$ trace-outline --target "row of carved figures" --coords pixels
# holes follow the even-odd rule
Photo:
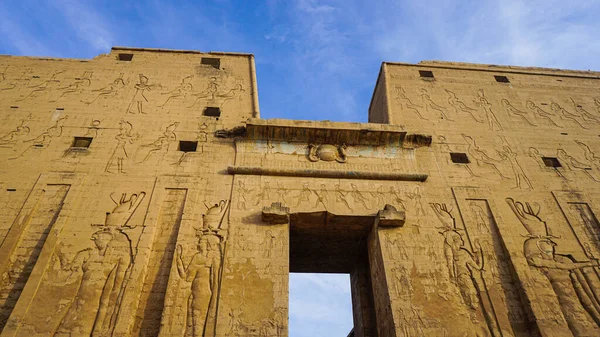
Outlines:
[[[487,124],[489,130],[504,130],[494,111],[495,107],[488,100],[483,89],[479,89],[471,101],[467,103],[456,95],[453,91],[446,89],[448,107],[434,102],[426,88],[418,88],[419,103],[415,103],[406,93],[403,87],[396,85],[394,99],[401,109],[414,112],[421,120],[429,120],[431,115],[450,121],[456,121],[452,118],[460,119],[464,116],[468,116],[477,123]],[[508,117],[533,127],[540,126],[548,126],[557,128],[574,127],[585,129],[590,129],[593,124],[600,125],[600,98],[594,98],[596,112],[591,112],[585,109],[581,103],[569,97],[569,103],[571,110],[556,102],[551,102],[549,108],[544,108],[545,103],[536,104],[533,100],[526,100],[524,108],[518,108],[507,99],[503,98],[501,102],[502,109],[506,112]],[[451,118],[448,111],[452,111],[455,117]]]
[[[516,188],[532,190],[533,186],[530,180],[527,176],[518,158],[518,154],[513,150],[504,137],[499,137],[502,141],[502,149],[495,149],[497,157],[489,151],[478,145],[474,138],[465,134],[461,135],[468,146],[466,152],[470,161],[474,161],[477,166],[481,168],[491,169],[500,179],[514,180]],[[584,158],[577,158],[564,149],[560,148],[554,153],[543,155],[534,147],[529,147],[528,152],[528,157],[535,161],[542,171],[546,171],[548,168],[542,160],[542,157],[556,157],[561,165],[567,168],[573,172],[580,172],[595,182],[600,182],[600,176],[596,176],[600,173],[600,157],[598,157],[589,145],[576,139],[575,143],[580,146],[584,153]],[[457,152],[451,149],[444,136],[439,137],[443,149],[447,153]],[[510,167],[512,172],[512,177],[507,176],[506,171],[501,170],[502,165],[507,163]],[[462,165],[468,172],[471,177],[479,177],[469,165]],[[568,180],[561,170],[555,169],[556,174],[564,180]]]
[[[162,133],[152,142],[139,145],[133,152],[131,148],[140,138],[140,134],[135,132],[132,123],[122,119],[119,123],[119,131],[115,137],[116,144],[105,168],[105,172],[125,173],[125,169],[130,159],[138,164],[143,163],[157,156],[166,154],[170,146],[175,144],[178,139],[176,133],[179,122],[174,122],[167,125]],[[36,149],[46,149],[55,138],[62,136],[64,125],[69,116],[61,117],[50,127],[35,137],[26,139],[31,130],[28,125],[32,115],[28,115],[15,129],[0,137],[0,148],[13,148],[17,155],[7,158],[13,160],[20,158]],[[196,137],[192,140],[197,142],[196,152],[202,153],[204,144],[209,140],[209,125],[205,123],[199,123]],[[100,129],[101,120],[92,120],[88,126],[86,132],[82,137],[96,138]],[[181,165],[191,154],[187,152],[182,152],[180,156],[172,165]],[[73,154],[76,149],[69,148],[60,156],[63,158]]]
[[[126,109],[127,114],[148,114],[147,106],[151,104],[158,108],[163,109],[175,101],[183,102],[188,109],[205,105],[223,107],[227,102],[236,98],[241,99],[245,91],[242,79],[237,79],[235,85],[230,88],[224,88],[217,77],[210,77],[209,82],[203,90],[199,91],[195,90],[193,82],[196,76],[190,75],[183,78],[176,88],[169,89],[158,83],[152,83],[149,77],[143,74],[138,74],[138,82],[132,86],[135,91]],[[39,80],[35,77],[31,78],[7,80],[5,73],[0,73],[0,93],[7,91],[27,91],[26,95],[16,100],[16,102],[31,100],[37,100],[43,97],[47,98],[49,102],[55,102],[77,98],[86,105],[91,105],[101,100],[114,98],[121,94],[126,89],[129,82],[123,79],[123,72],[111,82],[102,84],[96,88],[92,88],[93,71],[85,71],[82,76],[71,80],[65,79],[61,80],[57,77],[66,71],[54,72],[48,80]],[[152,97],[156,102],[151,103],[148,93],[156,90],[159,94]],[[87,97],[81,100],[82,95]]]
[[[179,123],[175,122],[167,125],[162,133],[152,142],[139,145],[135,150],[130,149],[140,138],[139,133],[134,132],[133,123],[122,119],[119,124],[119,132],[115,136],[116,144],[105,168],[106,172],[126,173],[126,168],[130,161],[140,164],[158,156],[164,156],[172,145],[178,140],[176,132]],[[517,153],[513,151],[506,139],[502,137],[502,150],[496,150],[499,159],[495,157],[476,143],[475,139],[469,135],[463,134],[462,136],[468,146],[467,153],[470,159],[475,162],[478,167],[492,169],[502,179],[514,179],[516,188],[533,189],[532,184],[522,167]],[[35,150],[47,148],[53,140],[61,136],[63,132],[63,126],[69,116],[62,116],[50,127],[34,138],[26,139],[30,132],[29,122],[32,115],[28,115],[15,129],[0,137],[0,147],[11,147],[16,151],[16,155],[8,159],[15,160]],[[580,172],[596,182],[600,181],[595,172],[600,171],[600,159],[589,145],[576,139],[576,143],[584,150],[584,158],[577,158],[563,149],[558,149],[555,155],[559,159],[561,164],[574,172]],[[196,152],[202,153],[204,144],[209,140],[209,126],[205,123],[201,123],[198,127],[196,138],[197,144]],[[101,124],[101,120],[92,120],[83,136],[93,138],[97,136]],[[536,148],[530,146],[528,154],[542,170],[546,169],[541,160],[542,156]],[[179,165],[185,162],[194,152],[182,152],[178,159],[170,164]],[[508,163],[514,176],[509,178],[500,168],[503,163]],[[350,195],[355,197],[357,203],[362,204],[368,209],[365,199],[359,195],[353,190]],[[446,142],[445,137],[439,136],[440,143],[447,153],[454,152]],[[347,203],[345,193],[336,194],[336,199],[350,207]],[[307,196],[313,193],[303,191],[304,197],[298,198],[298,202],[308,202]],[[463,166],[473,178],[478,175],[467,165]],[[279,201],[288,203],[283,192],[278,192],[280,196]],[[61,158],[73,154],[70,148],[63,153]],[[554,170],[559,177],[568,180],[560,170]],[[266,196],[271,189],[266,186]],[[310,160],[311,151],[308,155]]]
[[[61,333],[74,333],[100,335],[113,327],[108,315],[118,309],[120,297],[127,281],[133,260],[131,242],[127,235],[125,226],[145,196],[144,192],[129,196],[123,195],[112,212],[107,215],[104,226],[92,235],[95,248],[81,250],[71,262],[65,261],[59,250],[58,257],[65,275],[62,280],[82,278],[79,289],[57,331]],[[556,238],[540,215],[541,207],[535,203],[522,202],[507,198],[507,203],[528,233],[523,252],[528,264],[541,272],[552,286],[567,324],[576,336],[594,335],[600,331],[600,260],[588,248],[584,250],[588,258],[587,262],[576,260],[570,255],[561,255],[556,252]],[[177,246],[174,258],[179,277],[190,283],[191,291],[188,312],[192,336],[205,336],[207,331],[215,332],[216,310],[215,289],[219,289],[224,255],[224,237],[218,232],[229,202],[223,201],[207,209],[202,228],[198,229],[198,247],[186,264],[182,246]],[[485,299],[490,286],[483,275],[486,264],[490,268],[484,250],[476,238],[473,242],[466,228],[459,228],[452,209],[445,204],[433,203],[432,208],[442,224],[441,233],[444,239],[444,252],[450,279],[456,285],[463,303],[470,312],[473,323],[479,325],[476,313],[482,313],[490,336],[502,336],[496,304]],[[412,288],[407,269],[402,268],[391,271],[405,274],[397,275],[399,283]],[[100,282],[86,278],[86,273],[93,274],[101,271],[94,268],[102,268],[105,279]],[[106,297],[114,300],[106,301],[94,300],[89,296]],[[588,217],[586,221],[596,221]],[[399,291],[405,294],[407,289]]]
[[[321,183],[317,189],[311,187],[308,182],[304,182],[300,190],[289,189],[283,184],[277,183],[277,187],[272,187],[268,181],[256,188],[247,187],[244,181],[239,180],[237,184],[237,209],[244,210],[255,207],[269,205],[275,200],[282,204],[298,208],[322,208],[326,210],[333,206],[338,206],[347,210],[370,210],[383,208],[385,204],[391,202],[402,210],[410,209],[415,211],[417,216],[425,214],[425,209],[422,205],[420,187],[415,187],[409,192],[402,192],[394,186],[390,186],[386,190],[383,185],[371,186],[372,191],[361,191],[356,184],[350,183],[348,187],[336,182],[332,188],[327,184]]]

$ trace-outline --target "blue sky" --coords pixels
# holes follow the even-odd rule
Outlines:
[[[212,51],[236,51],[252,53],[256,56],[261,112],[262,118],[280,118],[366,122],[369,102],[381,61],[414,62],[436,60],[600,70],[600,0],[485,0],[471,1],[443,0],[419,1],[367,0],[286,0],[144,1],[0,0],[0,54],[88,58],[107,52],[113,45]],[[349,278],[322,278],[301,274],[291,285],[291,290],[311,288],[322,296],[312,301],[307,297],[291,298],[292,310],[290,320],[294,337],[322,335],[345,336],[348,327],[323,327],[318,334],[298,328],[314,326],[319,320],[315,312],[322,312],[322,317],[341,319],[348,316],[349,304],[340,305],[349,299]]]

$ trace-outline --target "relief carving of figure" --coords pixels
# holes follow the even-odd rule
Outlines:
[[[277,182],[278,187],[276,191],[276,192],[278,196],[278,201],[285,205],[286,203],[287,205],[286,196],[289,194],[290,190],[289,190],[284,186],[282,186],[278,183]]]
[[[484,263],[484,255],[479,242],[475,239],[473,252],[469,251],[465,246],[464,240],[456,227],[455,219],[451,213],[453,209],[448,209],[447,204],[430,204],[443,225],[441,234],[444,236],[444,251],[447,263],[450,279],[459,288],[462,299],[464,303],[471,311],[471,318],[473,322],[477,322],[476,313],[480,304],[478,289],[482,289],[483,285],[477,283],[479,279],[475,277],[474,272],[482,272]]]
[[[390,186],[389,189],[389,191],[396,205],[402,210],[406,210],[406,206],[404,203],[404,199],[401,197],[400,192],[401,191],[397,191],[394,186]]]
[[[31,113],[26,118],[22,120],[20,124],[14,129],[16,130],[11,131],[5,135],[0,137],[0,147],[9,147],[13,146],[23,137],[29,134],[30,130],[29,126],[27,126],[28,122],[31,118]]]
[[[181,84],[174,89],[168,92],[161,94],[168,96],[164,103],[158,107],[164,108],[162,107],[166,106],[172,99],[185,99],[190,92],[192,92],[193,88],[192,84],[190,82],[193,77],[193,74],[182,79]]]
[[[47,80],[40,83],[36,85],[30,86],[30,88],[33,88],[31,92],[29,94],[22,98],[17,100],[18,101],[22,101],[27,99],[32,96],[39,94],[37,93],[42,93],[52,89],[57,86],[60,81],[61,80],[56,79],[56,76],[64,72],[64,69],[63,71],[59,71],[55,73]]]
[[[530,147],[528,153],[529,157],[537,163],[541,171],[546,171],[550,168],[544,164],[542,159],[543,155],[539,152],[539,150],[533,147]],[[553,170],[557,175],[559,177],[565,180],[568,180],[563,174],[561,171],[556,168],[553,168]]]
[[[561,128],[563,127],[558,124],[552,119],[558,117],[553,113],[552,113],[545,111],[536,105],[533,101],[527,99],[526,104],[526,108],[530,110],[534,115],[534,117],[543,119],[547,121],[550,125]]]
[[[199,93],[193,94],[191,95],[195,97],[194,103],[187,108],[191,108],[195,105],[200,101],[204,99],[208,101],[214,101],[218,93],[218,87],[217,78],[215,77],[211,77],[206,89]]]
[[[598,296],[600,289],[595,289],[596,282],[590,282],[590,273],[586,273],[586,269],[598,266],[598,260],[579,262],[571,255],[557,254],[555,238],[546,224],[539,216],[541,209],[539,205],[519,202],[510,198],[506,198],[507,203],[529,234],[524,243],[524,255],[529,265],[537,269],[546,276],[556,295],[565,319],[572,332],[577,336],[600,336],[600,304]]]
[[[270,196],[271,190],[269,182],[265,182],[264,185],[259,193],[256,198],[257,198],[255,204],[256,205],[262,204],[264,202],[269,202],[271,197]]]
[[[322,204],[327,210],[328,196],[328,192],[325,184],[321,184],[321,188],[319,192],[315,191],[313,191],[317,197],[317,200],[314,207],[316,208],[319,204]]]
[[[246,197],[248,194],[254,190],[246,188],[245,183],[241,180],[239,180],[238,183],[237,196],[238,194],[237,203],[237,209],[242,210],[247,210],[246,205],[247,201]]]
[[[515,188],[523,188],[523,181],[527,185],[525,189],[529,190],[533,189],[531,182],[525,174],[521,166],[517,160],[517,155],[508,145],[504,145],[502,151],[496,151],[503,160],[507,160],[510,164],[513,171],[515,177],[515,181],[516,185]]]
[[[66,95],[72,94],[74,93],[81,94],[85,89],[91,85],[91,81],[92,73],[91,71],[85,71],[82,77],[75,78],[74,82],[65,87],[57,88],[57,90],[64,90],[56,99],[51,102],[57,101]]]
[[[176,255],[175,259],[179,276],[184,280],[191,283],[191,294],[187,304],[187,330],[195,337],[215,336],[217,307],[217,299],[219,290],[222,256],[221,237],[213,231],[208,230],[199,233],[199,239],[197,245],[197,250],[193,255],[189,263],[185,264],[183,258],[183,249],[181,245],[177,245]]]
[[[501,102],[503,106],[507,112],[509,116],[514,116],[520,118],[526,122],[528,124],[532,126],[537,126],[537,125],[533,123],[527,118],[528,114],[527,112],[523,111],[520,110],[516,108],[506,99],[502,99]]]
[[[342,190],[339,183],[338,183],[336,184],[335,185],[335,191],[336,203],[343,203],[348,209],[352,210],[346,198],[347,193]]]
[[[463,137],[468,144],[468,148],[467,151],[470,156],[475,159],[476,163],[480,167],[485,165],[491,168],[503,179],[511,179],[503,175],[496,165],[500,161],[491,157],[483,150],[478,146],[473,138],[464,134],[462,134]]]
[[[554,114],[558,115],[561,119],[566,120],[573,122],[577,124],[582,128],[585,129],[589,129],[589,128],[582,124],[582,123],[579,119],[581,116],[571,113],[565,109],[561,107],[558,103],[552,102],[551,105],[551,109]]]
[[[402,266],[392,268],[393,275],[394,279],[394,286],[396,294],[399,298],[405,297],[411,297],[413,293],[413,289],[409,274],[407,267]]]
[[[340,163],[344,163],[347,161],[347,157],[346,153],[347,145],[343,144],[337,147],[333,145],[328,144],[324,144],[320,145],[309,144],[308,159],[313,162],[316,162],[320,160],[329,162],[332,161],[336,161]]]
[[[132,134],[133,128],[132,124],[125,120],[121,120],[119,124],[120,124],[120,128],[119,132],[115,137],[117,144],[109,160],[105,169],[106,172],[112,173],[111,169],[116,163],[117,169],[117,173],[124,173],[124,167],[125,163],[129,158],[128,154],[126,150],[126,144],[132,144],[139,136],[136,134]]]
[[[145,192],[128,196],[123,193],[119,201],[112,200],[117,204],[111,213],[107,213],[104,225],[92,235],[95,247],[82,250],[77,253],[71,262],[67,262],[59,249],[57,255],[60,262],[62,271],[68,272],[66,282],[70,283],[80,280],[77,292],[57,330],[55,336],[109,336],[112,332],[123,294],[124,284],[130,271],[133,255],[133,250],[128,236],[122,231],[127,225],[133,214],[145,197]]]
[[[561,163],[567,164],[568,169],[581,171],[583,173],[591,179],[596,182],[600,182],[600,181],[589,172],[592,169],[592,165],[589,163],[585,163],[578,160],[572,156],[568,154],[565,150],[561,149],[557,149],[557,156]]]
[[[246,91],[243,89],[243,85],[240,81],[240,83],[238,83],[231,89],[225,93],[219,94],[217,95],[222,101],[220,105],[222,108],[228,101],[232,100],[237,97],[237,98],[241,100],[242,96],[242,94]]]
[[[106,86],[98,89],[92,90],[93,93],[97,92],[96,96],[90,101],[81,101],[88,105],[93,103],[97,100],[102,97],[115,96],[119,91],[125,87],[125,84],[122,78],[123,74],[122,72],[119,77],[112,82]]]
[[[586,160],[587,160],[595,166],[597,170],[600,170],[600,157],[598,157],[595,153],[587,144],[577,140],[574,141],[584,150],[584,156]]]
[[[457,115],[459,114],[459,111],[467,113],[477,122],[480,123],[484,123],[484,121],[478,119],[475,115],[476,109],[469,107],[457,97],[455,93],[447,89],[445,89],[445,90],[449,97],[448,98],[448,102],[454,109]]]
[[[571,101],[576,112],[581,116],[584,121],[589,122],[600,124],[600,118],[590,113],[586,110],[583,107],[583,106],[575,102],[573,98],[570,98]]]
[[[353,199],[355,204],[358,203],[362,204],[365,209],[368,209],[369,207],[367,203],[368,199],[359,191],[357,186],[355,184],[351,184],[352,190],[350,193]]]
[[[477,106],[483,109],[485,115],[488,122],[488,129],[493,131],[497,129],[501,131],[503,130],[501,125],[497,119],[493,111],[492,110],[492,106],[489,102],[486,97],[483,89],[479,89],[477,93],[477,98],[474,102]]]
[[[31,143],[31,145],[27,146],[22,152],[19,156],[8,159],[16,159],[22,156],[30,150],[35,148],[39,148],[43,149],[48,147],[54,138],[60,137],[62,134],[64,124],[69,116],[65,116],[58,119],[53,126],[52,126],[35,138],[29,140],[23,141],[23,144]],[[22,130],[23,132],[26,130]]]
[[[162,135],[154,142],[149,144],[141,145],[138,151],[146,152],[144,158],[137,163],[142,163],[147,161],[154,154],[158,153],[167,154],[170,144],[176,141],[177,137],[175,132],[180,122],[175,122],[168,125]]]
[[[424,105],[427,111],[431,110],[435,110],[436,111],[440,114],[442,119],[446,119],[450,121],[454,121],[452,119],[448,117],[444,111],[444,109],[442,106],[438,105],[434,102],[433,101],[429,95],[426,89],[422,88],[420,90],[420,94],[419,94]]]
[[[400,86],[396,86],[395,88],[396,92],[396,96],[395,99],[398,105],[403,109],[405,108],[411,110],[416,113],[418,117],[423,120],[429,120],[423,116],[420,112],[418,108],[423,108],[420,106],[415,104],[407,97],[405,92],[404,89]]]
[[[159,85],[149,84],[149,78],[143,75],[144,74],[139,74],[139,83],[135,85],[136,91],[127,109],[127,113],[137,114],[148,114],[144,110],[143,104],[149,101],[145,95],[145,91],[152,91],[156,87],[162,87]]]
[[[296,207],[300,206],[303,203],[310,203],[310,197],[312,193],[312,192],[309,187],[309,183],[303,183],[303,187],[298,196]]]
[[[414,192],[408,192],[407,191],[406,196],[413,201],[413,209],[415,209],[415,215],[425,215],[426,213],[424,208],[421,202],[421,194],[420,190],[418,186],[417,185],[413,191]]]

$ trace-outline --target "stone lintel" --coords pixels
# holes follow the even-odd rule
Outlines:
[[[388,145],[402,147],[405,139],[407,132],[403,126],[395,125],[371,123],[355,123],[320,121],[310,121],[275,119],[256,119],[252,118],[246,123],[248,139],[325,144],[367,145],[382,146]],[[431,142],[421,142],[418,146],[429,146]],[[431,136],[419,135],[426,138]]]
[[[344,171],[313,169],[288,169],[261,167],[245,166],[228,166],[227,171],[228,174],[277,176],[300,177],[329,178],[346,179],[381,180],[406,181],[412,181],[423,182],[427,180],[428,174],[418,173],[392,172],[351,171]]]

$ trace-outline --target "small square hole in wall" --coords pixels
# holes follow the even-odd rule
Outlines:
[[[196,152],[198,143],[197,141],[180,141],[178,151],[185,152]]]
[[[93,139],[92,137],[74,137],[74,140],[71,147],[76,148],[89,148],[90,145]]]
[[[510,83],[508,77],[500,75],[494,75],[496,82],[503,83]]]
[[[119,53],[118,56],[118,60],[121,61],[131,61],[133,57],[133,54],[125,53]]]
[[[220,117],[221,112],[219,107],[206,107],[203,112],[204,117],[205,116],[214,117]]]
[[[553,157],[542,157],[542,159],[544,163],[547,167],[554,167],[552,168],[562,167],[562,166],[557,158]]]
[[[466,153],[450,153],[450,156],[453,163],[467,164],[470,163],[470,162]]]
[[[220,69],[220,59],[218,58],[214,58],[205,57],[201,58],[201,64],[204,65],[209,65],[217,69]]]
[[[434,77],[433,73],[432,71],[424,70],[419,70],[420,77],[423,78],[433,79]]]

